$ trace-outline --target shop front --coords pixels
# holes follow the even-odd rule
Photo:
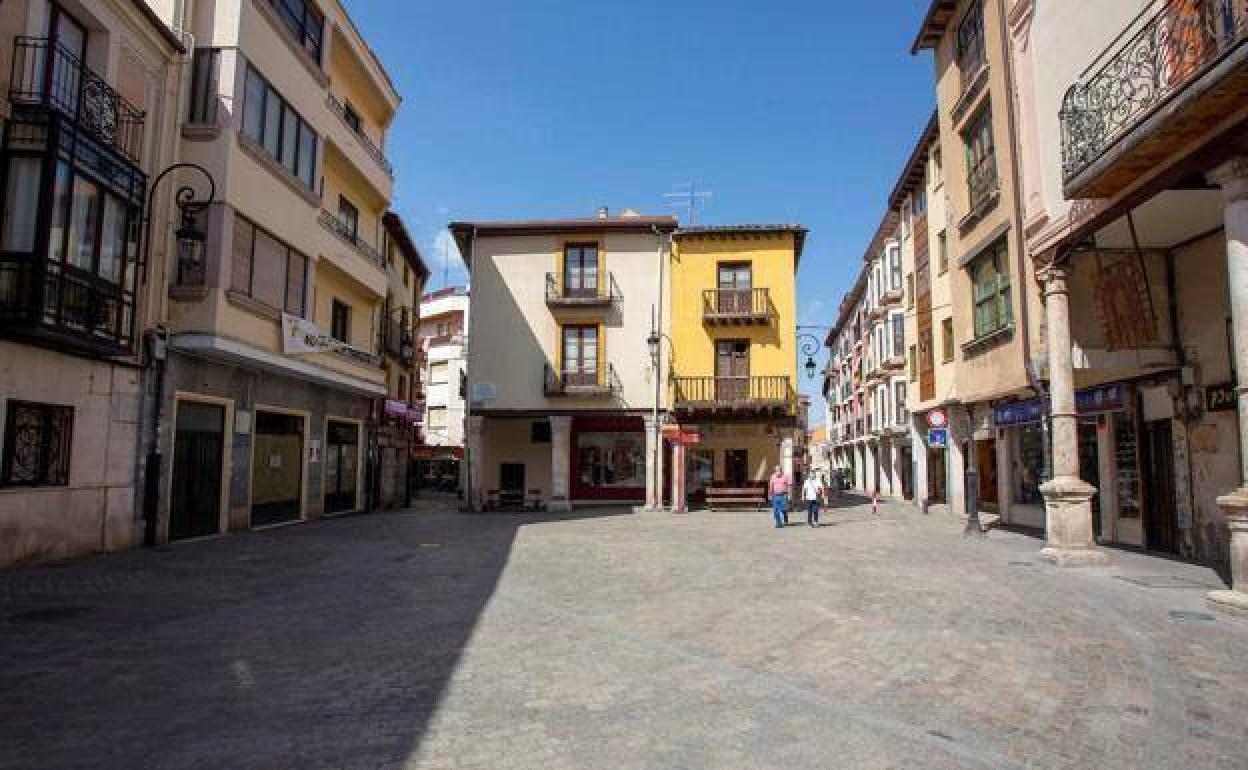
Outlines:
[[[644,503],[646,478],[646,443],[642,418],[638,416],[577,416],[572,419],[570,463],[571,495],[573,500],[627,502]]]

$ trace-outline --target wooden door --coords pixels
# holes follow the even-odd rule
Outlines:
[[[975,441],[979,501],[982,505],[986,504],[995,506],[998,502],[998,484],[995,440]]]
[[[740,487],[745,484],[748,476],[748,451],[743,449],[725,450],[725,480],[730,487]]]
[[[565,297],[594,297],[598,295],[600,278],[598,274],[598,249],[596,244],[579,244],[565,247],[563,284]]]
[[[747,263],[728,263],[718,265],[717,309],[718,313],[749,313],[751,308],[752,278],[751,265]]]
[[[500,463],[499,484],[500,490],[504,492],[521,493],[525,491],[525,465],[521,463]]]
[[[722,340],[716,342],[716,401],[738,401],[747,399],[749,395],[749,343],[741,340]]]
[[[1144,515],[1145,545],[1148,549],[1172,553],[1178,553],[1178,533],[1175,502],[1175,490],[1172,431],[1170,420],[1144,422],[1144,432],[1141,443],[1144,481],[1145,485]]]

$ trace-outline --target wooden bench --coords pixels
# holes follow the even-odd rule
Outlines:
[[[764,493],[765,487],[761,486],[739,487],[728,487],[708,487],[705,491],[707,507],[712,511],[723,508],[743,508],[750,507],[761,510],[767,508],[767,500]]]

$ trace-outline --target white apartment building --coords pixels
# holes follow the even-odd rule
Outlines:
[[[449,287],[422,296],[420,313],[421,322],[417,334],[418,345],[424,357],[423,374],[425,401],[424,425],[425,443],[425,459],[448,466],[457,465],[463,456],[467,341],[466,336],[469,312],[469,290],[463,287]],[[446,468],[457,476],[457,469]]]

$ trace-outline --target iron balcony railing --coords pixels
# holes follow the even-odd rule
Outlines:
[[[583,369],[559,371],[546,362],[543,370],[544,396],[590,395],[608,395],[620,389],[620,384],[612,364],[590,370]]]
[[[796,409],[796,394],[788,376],[683,376],[673,378],[674,402],[679,406],[718,406],[777,405]]]
[[[739,289],[735,288],[721,288],[703,290],[703,312],[704,320],[768,320],[776,314],[768,289],[764,288]]]
[[[562,281],[558,273],[546,273],[545,299],[548,305],[570,305],[568,306],[607,304],[622,300],[622,294],[613,273],[593,274],[592,280],[580,282],[593,282],[592,286],[571,287],[566,285],[566,281]]]
[[[384,267],[384,259],[378,250],[374,247],[362,240],[349,224],[341,220],[329,210],[322,209],[319,218],[320,223],[328,230],[336,235],[367,259],[377,265]]]
[[[327,104],[330,110],[340,118],[345,126],[353,133],[363,149],[378,163],[389,177],[393,178],[393,167],[380,148],[361,130],[352,125],[347,119],[345,105],[330,93],[327,97]]]
[[[12,104],[20,106],[39,106],[59,112],[80,128],[136,165],[140,163],[143,144],[145,114],[120,95],[103,77],[86,66],[70,50],[59,43],[46,38],[19,36],[15,40],[8,97]]]
[[[1067,90],[1060,113],[1064,180],[1069,182],[1101,157],[1115,143],[1248,37],[1248,3],[1243,0],[1166,0],[1141,14],[1095,59],[1082,78]]]

